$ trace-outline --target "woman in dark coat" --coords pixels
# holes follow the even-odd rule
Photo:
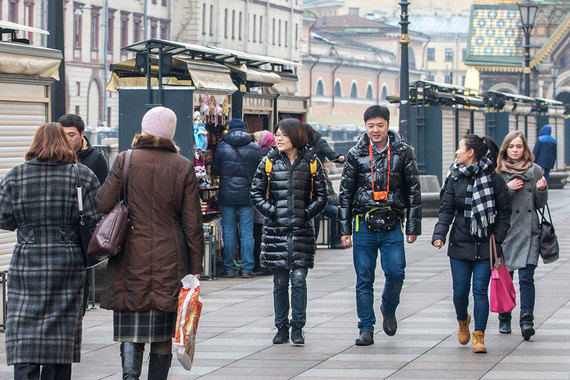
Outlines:
[[[495,172],[498,147],[488,136],[467,135],[459,142],[459,148],[456,152],[456,160],[451,166],[441,191],[441,204],[438,220],[433,232],[432,243],[436,248],[441,248],[445,242],[449,227],[453,223],[449,239],[448,251],[453,281],[453,301],[459,326],[458,339],[461,344],[467,344],[470,339],[469,325],[471,318],[468,311],[470,284],[473,279],[474,315],[475,325],[472,338],[473,353],[487,353],[484,337],[489,311],[488,289],[491,274],[490,263],[490,235],[494,234],[498,249],[504,240],[510,225],[511,206],[505,183],[502,177]]]
[[[187,274],[194,274],[198,279],[202,271],[203,245],[203,233],[197,181],[192,162],[179,154],[173,141],[176,125],[176,116],[172,110],[164,107],[154,107],[146,113],[142,121],[142,134],[135,136],[132,145],[133,149],[128,172],[127,194],[133,228],[129,233],[120,254],[109,259],[101,307],[113,310],[114,340],[120,342],[123,371],[123,379],[139,379],[145,343],[151,343],[148,379],[159,380],[167,378],[172,357],[171,349],[176,320],[177,300],[181,284],[180,280]],[[107,214],[119,199],[119,191],[126,152],[121,152],[96,198],[98,209]]]
[[[14,379],[39,379],[41,374],[41,379],[71,379],[71,363],[80,361],[83,307],[83,295],[85,283],[85,264],[79,240],[79,214],[76,188],[77,178],[73,164],[77,161],[77,157],[59,123],[47,123],[36,130],[33,143],[25,157],[26,162],[10,170],[0,184],[0,228],[13,231],[17,229],[17,242],[14,249],[9,269],[8,286],[9,301],[7,311],[6,346],[7,363],[14,366]],[[93,172],[81,164],[77,164],[82,189],[85,224],[93,229],[101,215],[97,213],[94,198],[100,183]]]
[[[306,283],[307,270],[313,267],[315,250],[315,239],[314,230],[311,220],[326,207],[327,191],[322,165],[311,149],[307,147],[307,137],[304,129],[298,120],[290,118],[279,122],[275,136],[277,145],[262,160],[253,179],[250,196],[253,205],[267,220],[262,246],[261,266],[272,268],[274,275],[274,299],[275,321],[278,331],[273,340],[274,344],[286,343],[289,339],[289,326],[292,326],[291,339],[295,344],[305,344],[302,329],[306,321],[307,288]],[[291,283],[291,298],[292,318],[289,322],[289,279]],[[313,176],[311,172],[311,163],[317,168]],[[265,163],[269,160],[271,168]]]
[[[548,195],[547,183],[541,167],[533,162],[534,157],[530,150],[525,137],[520,131],[513,131],[506,136],[499,152],[497,171],[501,174],[507,185],[513,211],[510,220],[511,227],[503,243],[503,247],[506,265],[512,276],[518,269],[520,294],[520,324],[522,337],[527,341],[535,333],[533,322],[533,314],[535,299],[534,272],[538,264],[539,250],[539,238],[538,219],[535,211],[542,208],[546,204]],[[511,333],[511,313],[499,313],[499,332],[505,334]]]

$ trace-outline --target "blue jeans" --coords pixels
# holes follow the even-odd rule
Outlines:
[[[456,313],[457,320],[463,321],[467,319],[468,313],[469,295],[471,284],[471,278],[473,278],[474,316],[474,325],[476,330],[485,332],[489,313],[489,306],[488,289],[490,280],[491,272],[489,260],[483,260],[473,261],[450,258],[450,263],[453,285],[453,301]]]
[[[306,322],[307,288],[306,282],[307,268],[299,268],[291,270],[283,268],[273,268],[274,277],[273,281],[274,285],[273,292],[274,303],[275,321],[276,326],[283,324],[289,325],[294,324],[300,325],[302,328]],[[291,283],[291,320],[289,323],[289,280]]]
[[[236,251],[237,235],[238,219],[239,217],[240,244],[241,250],[240,250],[242,262],[242,271],[252,271],[254,264],[253,250],[254,250],[253,224],[254,208],[250,206],[221,205],[224,246],[223,253],[223,259],[224,271],[233,271],[234,262]]]
[[[358,325],[360,331],[368,331],[373,332],[376,320],[373,307],[374,299],[374,291],[375,271],[379,248],[381,256],[381,264],[385,278],[385,284],[383,289],[381,310],[384,315],[395,315],[396,309],[400,301],[400,295],[404,280],[406,263],[405,256],[403,231],[399,228],[389,232],[375,232],[369,229],[363,219],[359,217],[358,231],[354,227],[353,242],[353,259],[356,275],[356,296],[357,312],[359,320]]]

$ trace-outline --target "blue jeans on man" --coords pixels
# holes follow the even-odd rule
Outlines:
[[[278,326],[284,324],[288,326],[297,324],[300,328],[304,326],[306,322],[307,290],[306,278],[307,272],[307,268],[298,268],[291,270],[287,268],[273,268],[274,280],[273,278],[274,286],[273,290],[275,321],[275,325]],[[289,281],[291,284],[291,320],[289,320]]]
[[[376,232],[369,229],[362,218],[358,218],[359,224],[357,231],[355,224],[353,230],[353,261],[357,277],[356,288],[356,294],[357,312],[359,320],[358,325],[359,330],[373,332],[376,320],[373,307],[374,299],[374,286],[376,265],[379,249],[381,264],[385,277],[385,282],[382,297],[381,312],[387,316],[393,316],[400,301],[400,295],[404,280],[406,263],[404,245],[404,238],[401,228],[386,232]]]
[[[242,272],[252,272],[255,263],[253,255],[254,246],[253,225],[254,208],[251,206],[227,205],[221,205],[224,246],[223,253],[223,263],[225,272],[233,272],[234,268],[234,262],[236,251],[238,223],[239,223],[241,263]]]
[[[485,332],[489,313],[489,305],[488,290],[491,272],[489,260],[481,260],[475,261],[450,258],[450,264],[452,276],[453,288],[453,301],[456,312],[457,320],[462,321],[467,320],[468,314],[469,297],[471,285],[471,278],[473,278],[474,316],[474,330]]]

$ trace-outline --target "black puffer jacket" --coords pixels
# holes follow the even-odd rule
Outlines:
[[[465,203],[467,186],[473,184],[473,177],[465,177],[456,170],[451,176],[441,194],[441,205],[439,212],[438,221],[435,225],[431,243],[436,240],[441,240],[445,243],[449,227],[453,223],[449,239],[448,256],[458,259],[475,261],[480,260],[489,260],[489,239],[487,235],[479,238],[470,234],[470,219],[464,217]],[[502,177],[493,171],[490,175],[492,180],[495,197],[495,207],[497,211],[495,222],[488,229],[488,234],[494,233],[497,244],[502,244],[510,227],[511,206],[507,187]]]
[[[224,205],[251,206],[249,198],[249,190],[251,185],[251,181],[262,156],[260,147],[252,141],[251,136],[247,133],[245,129],[232,129],[219,144],[216,151],[212,168],[212,174],[220,176],[220,182],[218,195],[220,204]],[[239,149],[239,154],[235,151]]]
[[[413,150],[394,132],[388,130],[391,154],[390,189],[391,196],[385,201],[374,201],[372,189],[371,172],[371,162],[369,152],[370,139],[366,134],[362,135],[355,146],[348,153],[344,166],[340,188],[340,194],[339,222],[341,235],[352,235],[352,218],[359,214],[363,214],[375,207],[385,207],[389,206],[403,219],[405,215],[407,219],[406,230],[406,235],[421,235],[422,211],[420,185],[417,164]],[[377,191],[384,191],[387,187],[387,152],[385,151],[380,154],[373,152],[373,159],[375,171],[374,182]]]
[[[261,265],[267,267],[290,268],[312,268],[314,263],[315,243],[314,229],[312,223],[312,219],[323,211],[327,203],[327,188],[323,170],[320,161],[317,161],[317,171],[314,178],[313,185],[312,199],[310,198],[311,188],[311,180],[310,163],[317,158],[311,148],[305,148],[300,151],[297,159],[292,165],[287,156],[281,153],[274,146],[260,163],[254,177],[250,194],[251,201],[254,206],[266,219],[266,223],[262,245]],[[268,182],[265,170],[266,160],[271,160],[273,164],[269,181],[269,199],[265,199]]]

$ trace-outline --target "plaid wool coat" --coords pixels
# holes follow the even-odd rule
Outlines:
[[[75,184],[76,177],[72,164],[42,162],[32,159],[10,170],[0,183],[0,229],[17,230],[17,239],[8,273],[8,301],[6,339],[7,363],[65,364],[80,361],[83,297],[85,278],[85,270],[78,232],[79,218]],[[93,172],[85,166],[78,164],[82,184],[85,219],[87,225],[93,229],[100,216],[97,212],[94,198],[99,186],[99,181]]]

